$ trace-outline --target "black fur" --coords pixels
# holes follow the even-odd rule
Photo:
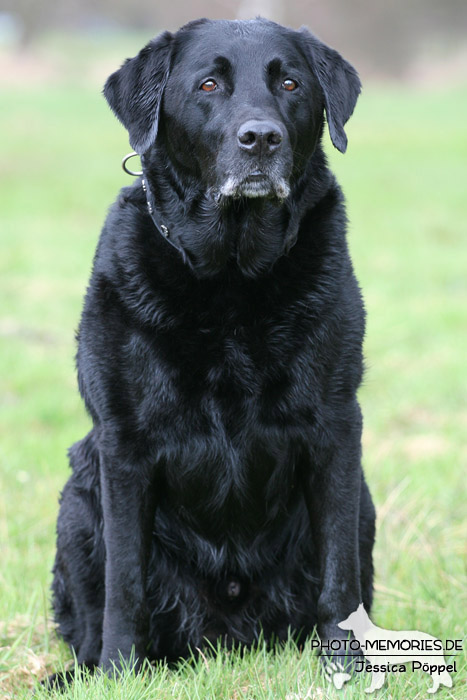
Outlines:
[[[82,314],[77,360],[80,391],[94,423],[91,432],[69,450],[72,473],[61,497],[53,588],[54,615],[64,638],[75,650],[79,663],[107,669],[135,651],[136,657],[177,659],[210,639],[251,643],[263,632],[266,639],[287,637],[288,628],[308,635],[316,624],[322,639],[343,638],[338,626],[363,600],[368,611],[371,605],[374,510],[360,464],[361,416],[356,394],[362,375],[363,304],[346,245],[346,218],[341,190],[327,167],[320,143],[326,113],[332,140],[342,152],[347,146],[343,128],[357,100],[360,84],[355,71],[339,55],[305,31],[296,32],[260,19],[247,22],[197,21],[153,41],[107,80],[104,95],[129,132],[131,144],[144,156],[149,184],[178,251],[166,241],[150,218],[140,180],[122,190],[104,225]],[[275,153],[249,153],[238,146],[237,131],[248,119],[275,124],[284,136]],[[201,88],[209,78],[218,86],[210,93]],[[295,80],[296,90],[285,90],[285,80]]]

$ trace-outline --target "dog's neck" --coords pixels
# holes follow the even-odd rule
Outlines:
[[[216,189],[204,187],[198,178],[187,172],[179,173],[162,147],[154,147],[142,157],[144,174],[143,181],[149,213],[157,230],[173,246],[179,251],[185,261],[202,276],[214,274],[221,271],[229,258],[236,257],[240,269],[249,277],[270,268],[281,255],[287,254],[296,242],[302,217],[325,195],[334,179],[327,169],[324,154],[319,146],[310,162],[311,171],[298,178],[292,185],[293,196],[282,202],[265,198],[240,198],[220,197]],[[253,230],[256,238],[250,237]],[[322,177],[327,171],[328,177]]]

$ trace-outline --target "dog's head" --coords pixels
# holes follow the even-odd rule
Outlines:
[[[190,178],[201,186],[217,204],[239,199],[272,201],[280,205],[292,195],[294,185],[304,173],[321,136],[325,113],[333,145],[344,153],[347,143],[344,126],[353,111],[360,89],[360,82],[354,69],[335,51],[329,48],[306,30],[294,31],[263,19],[247,21],[220,21],[200,20],[190,23],[174,34],[166,32],[151,42],[134,58],[129,60],[108,79],[103,91],[113,111],[128,130],[131,146],[141,155],[156,147],[163,148],[181,181]]]

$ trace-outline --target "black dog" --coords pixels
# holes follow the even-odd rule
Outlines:
[[[208,640],[250,644],[259,637],[284,639],[290,629],[307,635],[316,623],[322,640],[344,638],[338,625],[363,601],[368,612],[371,606],[374,510],[361,468],[361,413],[355,396],[362,377],[363,305],[346,245],[344,197],[328,167],[320,144],[325,114],[333,144],[343,153],[347,146],[343,127],[353,111],[361,86],[355,71],[344,59],[305,30],[294,31],[262,19],[245,22],[198,20],[172,34],[164,32],[108,79],[103,94],[129,132],[131,145],[142,157],[143,179],[122,190],[103,227],[81,321],[77,359],[80,390],[95,427],[69,451],[73,473],[62,494],[53,587],[55,616],[61,633],[82,664],[109,669],[123,657],[177,659]]]

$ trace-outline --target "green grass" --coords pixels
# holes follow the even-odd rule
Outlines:
[[[465,436],[467,429],[465,346],[467,290],[467,184],[467,89],[420,91],[391,87],[366,89],[348,127],[349,149],[345,157],[327,150],[348,200],[350,246],[368,310],[366,381],[360,395],[365,420],[364,465],[378,509],[378,534],[375,551],[376,579],[374,622],[390,629],[421,629],[443,638],[462,638],[465,633]],[[67,477],[66,448],[87,430],[89,423],[77,392],[74,368],[74,335],[100,226],[119,187],[130,182],[120,169],[120,159],[129,149],[125,133],[112,116],[96,88],[79,81],[77,86],[3,88],[0,97],[0,131],[3,143],[0,161],[1,258],[0,375],[0,698],[28,698],[36,680],[72,659],[68,650],[57,638],[50,622],[49,593],[58,494]],[[118,683],[102,677],[79,680],[64,698],[231,698],[361,698],[367,679],[357,678],[338,693],[319,675],[317,659],[307,648],[301,653],[291,644],[274,654],[262,648],[244,656],[223,652],[174,669],[160,668],[135,677],[129,672]],[[424,673],[391,676],[378,698],[425,699],[429,680]],[[466,657],[458,656],[453,690],[439,690],[436,698],[466,698]]]

